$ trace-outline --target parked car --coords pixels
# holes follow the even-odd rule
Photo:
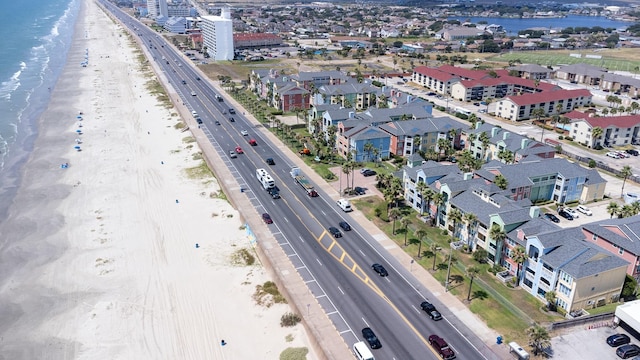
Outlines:
[[[630,156],[630,154],[626,152],[618,151],[614,152],[617,154],[618,154],[619,158],[629,158]]]
[[[423,301],[420,306],[421,306],[421,309],[427,313],[431,319],[437,321],[437,320],[441,320],[442,318],[441,314],[438,312],[434,305],[427,301]]]
[[[442,359],[449,360],[457,358],[454,352],[446,342],[446,341],[437,335],[431,335],[428,339],[429,343],[440,356]]]
[[[372,265],[372,269],[382,277],[384,277],[388,276],[388,273],[386,269],[380,264],[375,263],[375,264]]]
[[[351,229],[350,225],[346,222],[345,221],[341,221],[339,224],[340,227],[345,231],[350,231]]]
[[[630,338],[628,335],[624,334],[616,334],[609,336],[606,340],[607,344],[612,347],[616,347],[630,343]]]
[[[634,156],[638,156],[639,154],[639,152],[637,150],[633,149],[630,149],[626,150],[626,152],[627,153]]]
[[[367,171],[362,172],[362,175],[366,177],[373,176],[377,174],[377,172],[373,170],[367,169],[365,170]]]
[[[354,189],[354,194],[357,195],[365,195],[366,191],[366,189],[365,188],[356,186]]]
[[[626,359],[627,359],[633,356],[640,355],[640,347],[634,344],[629,344],[618,347],[616,350],[616,354],[619,358]]]
[[[271,224],[274,222],[268,213],[263,213],[262,216],[263,221],[267,224]]]
[[[593,214],[591,210],[587,207],[583,205],[578,205],[576,208],[576,210],[588,216],[592,216]]]
[[[560,221],[560,219],[554,215],[550,213],[545,213],[544,216],[551,221],[555,223],[559,223]]]
[[[574,219],[579,218],[579,214],[576,210],[572,208],[567,207],[562,210],[564,210],[570,214]]]
[[[564,209],[563,209],[558,212],[559,215],[568,220],[574,220],[574,217],[568,212]]]
[[[342,237],[342,233],[335,227],[329,227],[328,231],[329,231],[334,238],[338,238]]]
[[[619,158],[619,155],[617,153],[613,152],[608,152],[607,151],[606,156],[617,159]]]
[[[362,329],[362,334],[364,338],[369,344],[372,349],[378,349],[382,347],[381,343],[375,334],[371,329],[367,327]]]

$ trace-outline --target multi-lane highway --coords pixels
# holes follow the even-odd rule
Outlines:
[[[361,328],[371,327],[382,343],[382,348],[372,351],[377,359],[438,359],[437,353],[428,345],[427,338],[432,334],[437,334],[449,342],[459,359],[498,359],[476,336],[448,311],[429,290],[422,287],[406,269],[387,253],[383,247],[346,213],[336,206],[330,195],[318,188],[319,197],[311,198],[290,176],[291,163],[265,133],[261,126],[248,120],[239,108],[236,114],[231,114],[228,100],[218,101],[213,87],[193,68],[193,64],[155,32],[130,17],[108,3],[103,4],[135,35],[139,37],[154,61],[188,108],[197,112],[202,120],[201,128],[225,162],[217,166],[227,166],[259,214],[269,213],[274,222],[269,228],[347,344],[362,340]],[[273,178],[280,191],[281,199],[274,199],[264,190],[255,173],[257,168],[265,168]],[[445,317],[440,321],[433,321],[418,307],[425,298],[435,304]],[[326,230],[332,226],[338,227],[339,221],[347,221],[352,227],[353,231],[342,231],[343,237],[335,238]],[[371,268],[372,263],[380,263],[389,271],[389,277],[380,277]],[[245,152],[232,159],[228,153],[238,145]],[[238,209],[248,216],[255,216],[255,209]],[[275,165],[265,164],[265,158],[274,158]],[[258,146],[249,146],[248,139],[255,139]],[[241,130],[246,130],[248,135],[242,136]]]

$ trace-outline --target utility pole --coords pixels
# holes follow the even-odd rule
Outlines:
[[[452,260],[452,256],[453,248],[451,248],[448,262],[447,276],[445,282],[445,292],[448,292],[450,275],[451,264]]]

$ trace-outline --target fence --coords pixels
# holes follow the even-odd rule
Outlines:
[[[551,330],[553,330],[570,327],[581,325],[589,323],[593,328],[593,326],[597,327],[610,326],[613,324],[613,320],[614,312],[609,312],[607,313],[592,315],[582,316],[575,318],[552,323],[551,326]]]

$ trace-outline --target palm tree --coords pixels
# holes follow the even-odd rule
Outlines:
[[[400,223],[404,230],[404,245],[406,248],[407,244],[408,228],[409,227],[407,226],[411,224],[411,220],[406,216],[400,219]]]
[[[544,296],[547,301],[547,308],[551,311],[555,311],[556,309],[556,292],[554,291],[547,291]]]
[[[545,109],[539,108],[535,108],[531,113],[531,115],[536,117],[538,122],[540,122],[540,118],[547,115],[544,110]],[[542,126],[542,130],[540,142],[543,142],[544,131],[546,126],[546,123],[543,123]]]
[[[624,193],[624,189],[627,178],[632,175],[632,170],[630,166],[629,165],[625,165],[622,169],[620,173],[620,174],[623,178],[622,190],[621,191],[621,195],[622,197]]]
[[[416,185],[415,189],[418,194],[419,195],[421,200],[420,211],[420,215],[422,216],[424,212],[424,198],[425,192],[429,189],[427,185],[426,185],[424,181],[420,180]]]
[[[437,257],[438,247],[436,243],[432,243],[430,246],[430,250],[433,255],[433,261],[432,270],[436,271],[435,270],[436,266],[436,261]]]
[[[458,237],[457,227],[458,225],[461,221],[463,216],[459,209],[455,208],[452,208],[449,212],[448,217],[450,221],[452,224],[453,231],[452,232],[453,237],[456,238]]]
[[[473,213],[469,212],[464,215],[463,221],[464,220],[465,221],[467,230],[467,252],[471,252],[473,245],[475,234],[475,228],[477,224],[477,216]]]
[[[445,198],[443,194],[441,193],[435,193],[433,197],[433,203],[435,204],[436,208],[436,209],[435,213],[432,218],[433,219],[432,226],[435,225],[436,219],[437,219],[439,214],[440,214],[440,208],[445,202]]]
[[[611,219],[620,209],[620,207],[618,203],[611,201],[607,207],[607,213],[609,213]]]
[[[501,174],[499,174],[495,176],[494,180],[494,184],[499,188],[503,190],[506,190],[508,186],[508,182],[506,178]]]
[[[545,328],[535,323],[533,326],[527,329],[527,333],[529,340],[529,344],[532,348],[535,356],[542,352],[551,345],[550,338],[549,334]]]
[[[491,226],[491,228],[489,232],[489,237],[495,241],[495,248],[498,249],[503,248],[500,244],[506,240],[507,236],[506,232],[502,229],[500,225],[499,225],[495,223]],[[494,259],[495,261],[495,256]]]
[[[490,144],[490,139],[487,133],[483,131],[479,136],[478,139],[481,141],[482,145],[482,150],[483,152],[482,157],[485,162],[487,160],[487,156],[486,152],[488,148],[489,142]]]
[[[593,128],[591,132],[592,138],[592,148],[598,145],[599,144],[598,140],[602,135],[604,132],[604,131],[601,127],[597,127],[597,126]]]
[[[477,267],[473,266],[470,266],[466,268],[467,277],[468,276],[469,276],[470,282],[467,299],[467,301],[470,301],[470,299],[472,288],[474,278],[478,275],[480,271]]]
[[[519,286],[520,278],[521,267],[527,259],[527,255],[525,251],[525,248],[519,245],[517,245],[513,250],[511,254],[511,257],[514,262],[518,265],[516,277],[516,286]]]
[[[375,147],[372,142],[368,142],[364,145],[363,149],[367,154],[368,161],[371,161],[371,154],[373,150]]]
[[[394,208],[392,208],[389,212],[389,218],[393,220],[392,233],[392,235],[395,235],[395,229],[396,221],[402,214],[400,209],[396,207]]]
[[[347,181],[347,188],[349,184],[349,177],[351,173],[351,168],[349,162],[345,162],[342,166],[342,172],[346,175]]]
[[[426,230],[419,228],[421,229],[416,230],[416,231],[414,234],[418,239],[419,240],[419,244],[417,257],[420,258],[421,258],[421,249],[424,238],[426,238],[427,234]]]

